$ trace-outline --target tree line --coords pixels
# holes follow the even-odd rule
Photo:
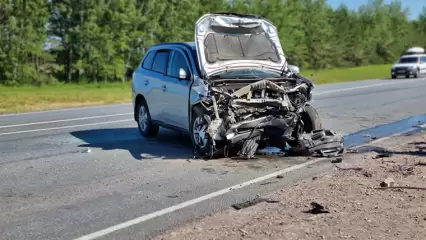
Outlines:
[[[1,0],[0,5],[0,84],[13,85],[54,83],[58,81],[83,83],[98,82],[127,81],[129,73],[137,66],[147,49],[155,43],[173,41],[194,41],[194,22],[206,12],[220,12],[227,11],[260,15],[272,21],[277,26],[284,51],[290,63],[295,64],[304,69],[316,69],[390,63],[395,61],[403,51],[412,46],[426,47],[426,7],[414,21],[407,18],[408,10],[403,8],[398,0],[386,5],[382,0],[372,0],[355,10],[351,10],[343,4],[335,10],[327,4],[326,0]]]

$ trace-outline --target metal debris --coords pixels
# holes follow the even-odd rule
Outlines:
[[[331,163],[341,163],[343,161],[343,157],[338,157],[332,160],[331,159]]]
[[[364,171],[363,174],[365,177],[371,178],[372,177],[372,173],[368,171]]]
[[[308,123],[321,121],[316,111],[309,103],[312,97],[311,92],[314,86],[309,80],[299,75],[290,76],[285,75],[272,79],[264,79],[256,81],[243,82],[240,80],[219,78],[206,81],[210,93],[198,101],[197,105],[204,113],[207,118],[212,119],[207,126],[206,136],[210,139],[210,150],[203,150],[202,155],[209,158],[217,157],[222,155],[240,159],[254,159],[259,148],[270,147],[275,147],[281,150],[277,155],[284,156],[289,152],[298,155],[308,156],[313,155],[325,157],[334,157],[342,155],[344,151],[342,135],[328,129],[321,129],[321,124]],[[305,132],[306,128],[312,130]]]
[[[85,153],[90,153],[91,151],[90,147],[89,149],[88,147],[87,149],[82,152]]]
[[[262,202],[272,203],[276,203],[280,202],[276,200],[272,200],[263,198],[255,198],[255,199],[247,201],[242,203],[234,204],[232,206],[234,209],[239,210],[253,206]]]
[[[380,183],[380,187],[386,188],[387,187],[393,187],[394,185],[394,180],[391,178],[389,177],[385,179],[385,180]]]
[[[325,209],[325,207],[320,204],[316,202],[311,202],[310,204],[312,207],[313,208],[307,211],[304,212],[306,213],[317,214],[326,213],[330,213],[329,211]]]
[[[393,156],[393,153],[389,152],[382,152],[384,153],[380,153],[375,156],[375,159],[381,158],[385,158]]]
[[[277,183],[277,181],[271,181],[263,183],[259,184],[261,185],[264,186],[262,185],[267,185],[275,183]]]

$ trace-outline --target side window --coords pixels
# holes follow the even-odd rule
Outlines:
[[[186,71],[188,77],[190,73],[188,64],[187,63],[186,58],[181,52],[177,51],[175,51],[173,56],[172,57],[171,62],[171,66],[167,74],[172,77],[177,78],[179,77],[179,69],[182,68]]]
[[[166,51],[157,51],[156,55],[155,55],[153,63],[152,68],[153,71],[158,72],[164,74],[166,73],[168,62],[169,55],[169,51],[165,50]]]
[[[144,60],[142,64],[142,67],[145,69],[151,70],[152,64],[153,64],[153,60],[155,55],[155,51],[149,51],[151,52],[147,53],[146,58],[145,56]]]
[[[421,56],[421,61],[422,63],[426,63],[426,56],[422,57]]]

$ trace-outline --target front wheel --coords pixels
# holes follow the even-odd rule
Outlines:
[[[301,115],[301,119],[303,122],[304,123],[303,130],[305,133],[309,133],[313,131],[322,129],[322,123],[319,115],[315,108],[308,104],[304,107],[304,110]]]
[[[419,70],[417,69],[414,75],[414,78],[418,78],[419,74]]]
[[[211,146],[211,139],[207,131],[209,125],[211,121],[210,117],[205,112],[202,108],[198,107],[194,107],[192,115],[191,124],[191,138],[193,145],[195,151],[200,155],[206,155],[210,153],[212,149]]]

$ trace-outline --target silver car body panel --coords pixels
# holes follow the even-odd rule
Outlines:
[[[193,57],[185,57],[190,71],[188,74],[192,78],[189,80],[181,80],[142,68],[142,64],[146,57],[144,57],[141,61],[138,67],[133,74],[132,89],[132,99],[134,109],[136,105],[136,99],[138,95],[142,95],[145,99],[149,108],[152,121],[156,122],[185,131],[189,131],[189,127],[191,116],[190,108],[199,100],[201,96],[207,96],[208,90],[203,80],[198,74],[197,63]],[[170,43],[153,46],[145,56],[151,51],[156,51],[165,49],[177,52],[191,56],[191,52],[186,48],[180,47]],[[192,51],[195,51],[195,43],[184,43],[193,48]],[[165,86],[165,91],[162,90]]]

